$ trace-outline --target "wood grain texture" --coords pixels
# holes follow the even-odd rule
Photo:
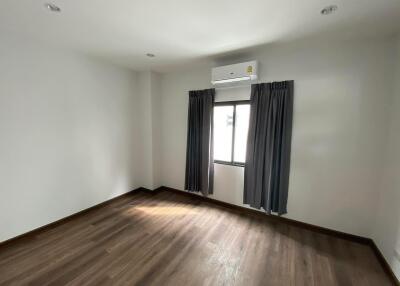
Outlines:
[[[239,210],[217,205],[200,199],[166,191],[161,191],[154,194],[139,192],[119,198],[107,204],[49,228],[0,250],[0,285],[225,285],[393,285],[381,266],[372,249],[367,245],[353,242],[277,221],[270,221]]]
[[[128,192],[95,205],[73,214],[60,219],[32,230],[17,236],[0,242],[0,250],[13,245],[16,243],[20,243],[24,240],[29,239],[33,236],[35,236],[41,232],[48,229],[48,228],[52,228],[58,225],[63,224],[70,220],[75,219],[78,217],[83,215],[88,212],[92,211],[97,208],[99,208],[111,203],[115,200],[120,199],[123,197],[132,195],[132,193],[140,191],[151,191],[144,188],[138,188]]]
[[[195,196],[195,197],[199,199],[226,207],[236,209],[241,212],[245,212],[251,215],[255,215],[267,220],[274,220],[283,223],[293,225],[306,229],[333,236],[349,240],[355,242],[372,245],[373,241],[369,238],[356,235],[339,231],[318,226],[287,218],[282,216],[267,214],[265,212],[254,209],[232,204],[209,197],[205,197],[201,195],[198,195],[192,192],[184,191],[168,187],[163,186],[157,189],[152,192],[164,191],[166,190],[172,192],[191,197]]]

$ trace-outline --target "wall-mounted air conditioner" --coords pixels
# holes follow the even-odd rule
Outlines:
[[[213,85],[224,84],[235,82],[257,80],[257,61],[251,61],[249,62],[242,63],[236,64],[216,67],[212,69],[212,78],[211,82]]]

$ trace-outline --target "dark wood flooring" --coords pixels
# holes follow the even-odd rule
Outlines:
[[[45,230],[35,236],[0,249],[0,285],[205,285],[327,285],[392,285],[370,247],[275,221],[271,221],[197,199],[165,191],[161,191],[155,195],[142,192],[120,198],[62,224]]]

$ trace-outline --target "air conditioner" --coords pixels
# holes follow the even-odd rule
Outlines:
[[[211,83],[214,85],[225,84],[235,82],[257,80],[257,61],[251,61],[247,62],[224,66],[216,67],[212,69],[212,78]]]

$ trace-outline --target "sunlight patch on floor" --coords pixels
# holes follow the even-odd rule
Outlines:
[[[144,206],[142,207],[136,207],[135,209],[143,212],[147,214],[158,215],[179,215],[194,214],[199,213],[195,210],[177,206],[165,207],[160,206],[154,207],[148,207]]]

